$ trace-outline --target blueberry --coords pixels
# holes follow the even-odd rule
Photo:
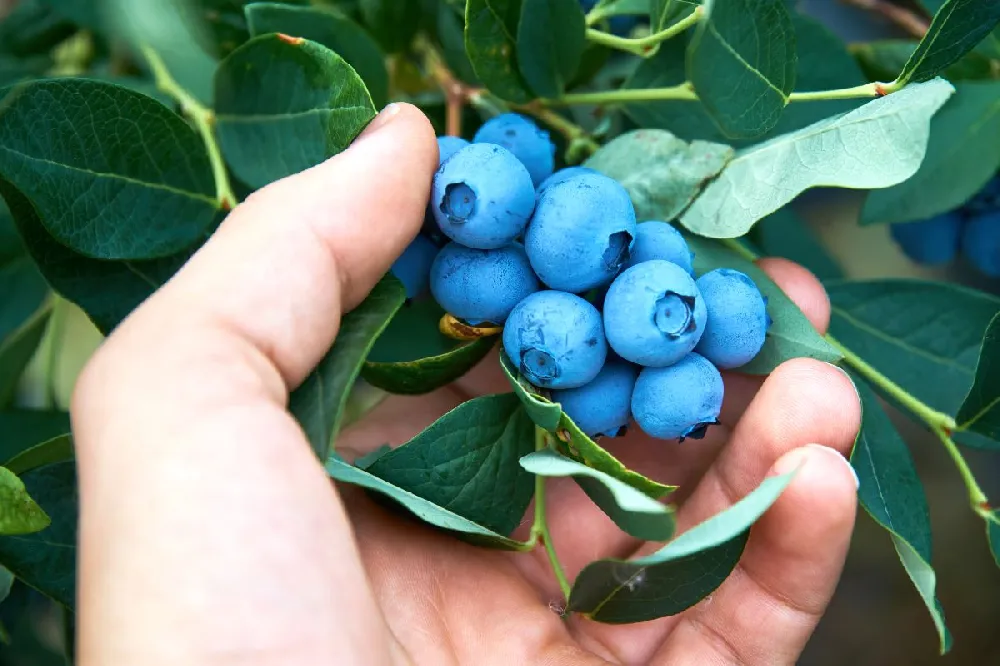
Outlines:
[[[540,284],[532,271],[523,248],[516,244],[493,250],[480,250],[468,248],[456,243],[449,243],[439,253],[431,268],[430,283],[432,293],[436,301],[452,315],[474,326],[485,323],[502,324],[517,304],[540,289]]]
[[[610,18],[609,23],[609,28],[612,33],[619,36],[625,36],[631,33],[632,29],[638,24],[638,17],[631,15],[617,15]],[[597,3],[597,0],[580,0],[581,6],[585,13],[591,11]]]
[[[439,150],[439,166],[461,149],[469,145],[469,142],[463,138],[451,136],[442,136],[437,139]]]
[[[664,368],[646,368],[640,372],[631,401],[632,415],[641,430],[652,437],[663,439],[702,439],[709,426],[717,424],[723,402],[724,388],[723,381],[718,369],[708,360],[692,352],[675,365]]]
[[[507,320],[503,334],[504,350],[526,379],[536,386],[555,389],[577,388],[590,382],[598,375],[606,360],[607,346],[600,314],[595,307],[578,296],[559,291],[540,291],[526,298],[514,308]]]
[[[546,190],[555,185],[585,174],[600,174],[597,171],[588,167],[577,166],[562,169],[554,173],[543,181],[537,188],[537,195],[540,197]]]
[[[630,418],[631,398],[638,374],[638,367],[621,360],[609,358],[600,372],[594,380],[578,388],[553,391],[552,396],[553,401],[560,403],[563,410],[585,434],[591,437],[599,436],[616,437],[624,433]]]
[[[433,180],[431,199],[435,217],[442,231],[450,238],[468,247],[480,249],[495,249],[505,246],[522,234],[534,208],[535,198],[534,188],[528,172],[512,153],[501,147],[489,144],[472,144],[458,151],[439,168]]]
[[[692,277],[681,266],[662,260],[651,260],[628,269],[613,282],[604,300],[604,322],[610,347],[624,359],[648,367],[666,367],[678,362],[694,349],[703,334],[707,318],[705,302]]]
[[[417,298],[427,291],[429,284],[431,267],[438,253],[438,248],[431,240],[419,234],[404,251],[391,267],[392,274],[402,282],[406,289],[407,298],[412,299]]]
[[[964,207],[968,213],[975,214],[997,211],[1000,207],[1000,174],[992,178]]]
[[[1000,278],[1000,208],[991,212],[974,216],[967,222],[963,232],[962,241],[962,250],[964,255],[975,268],[985,275],[996,278]]]
[[[757,356],[765,343],[769,321],[764,298],[753,281],[743,273],[729,269],[717,269],[702,276],[696,282],[706,306],[708,315],[704,333],[694,350],[722,369],[738,368],[747,364]]]
[[[656,259],[665,260],[680,266],[690,274],[695,275],[692,264],[694,256],[682,234],[669,223],[658,221],[647,221],[637,225],[635,242],[631,255],[630,266]]]
[[[549,187],[539,199],[536,210],[525,236],[525,246],[532,265],[542,282],[554,289],[575,293],[580,293],[610,283],[628,263],[636,231],[635,211],[626,190],[616,181],[598,173],[586,173]]]
[[[963,218],[958,212],[950,212],[923,221],[891,224],[891,236],[908,257],[916,263],[931,266],[949,263],[956,257],[959,249]]]
[[[499,145],[510,151],[520,160],[530,173],[535,188],[554,172],[555,148],[548,133],[542,130],[531,120],[521,115],[513,113],[507,113],[495,117],[485,122],[474,136],[473,143],[487,143]]]

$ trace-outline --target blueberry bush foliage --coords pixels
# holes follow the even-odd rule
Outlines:
[[[882,9],[913,37],[848,45],[785,0],[288,0],[18,0],[0,23],[0,408],[0,591],[15,579],[73,611],[77,497],[72,437],[64,405],[52,400],[28,409],[16,396],[26,367],[49,352],[43,341],[71,307],[80,309],[106,335],[185,263],[233,207],[255,190],[343,151],[388,101],[409,101],[424,109],[440,133],[470,137],[487,118],[512,110],[532,118],[554,136],[561,166],[584,164],[618,180],[628,190],[640,220],[672,220],[690,241],[698,275],[725,266],[747,273],[768,298],[772,323],[763,352],[741,372],[764,375],[794,356],[841,364],[855,379],[864,406],[863,427],[852,455],[863,509],[882,527],[930,614],[944,653],[952,642],[936,592],[927,501],[908,447],[882,407],[887,402],[933,433],[954,463],[973,512],[984,520],[983,544],[1000,561],[1000,521],[963,456],[963,447],[1000,450],[1000,298],[959,285],[908,279],[847,281],[788,205],[812,187],[869,190],[859,224],[913,224],[960,208],[978,196],[1000,169],[1000,3],[990,0],[920,0],[911,10],[883,2],[852,2]],[[512,392],[469,400],[402,446],[354,462],[337,455],[337,433],[386,394],[426,394],[460,377],[495,350],[500,330],[463,325],[432,303],[408,303],[401,282],[388,274],[344,321],[330,353],[291,397],[290,406],[333,480],[366,488],[416,518],[480,546],[521,551],[546,547],[565,594],[565,611],[609,623],[636,622],[678,613],[709,595],[734,569],[753,523],[781,493],[788,479],[770,479],[732,508],[675,538],[671,488],[627,468],[500,355]],[[594,562],[567,581],[549,539],[545,510],[545,479],[570,475],[625,532],[663,544],[642,560]],[[824,279],[834,307],[829,335],[820,335],[754,261],[762,253],[791,255]],[[511,536],[534,498],[534,522],[527,542]]]

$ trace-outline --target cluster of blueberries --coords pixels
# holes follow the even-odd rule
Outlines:
[[[451,315],[471,325],[503,325],[503,350],[527,380],[550,395],[589,437],[622,435],[633,418],[643,432],[660,439],[702,438],[708,426],[717,423],[724,395],[720,370],[743,367],[761,352],[770,323],[766,301],[750,278],[736,270],[718,269],[694,280],[693,255],[681,233],[664,221],[638,222],[629,194],[617,181],[584,166],[554,171],[554,147],[547,134],[522,115],[504,114],[486,122],[471,143],[450,136],[439,139],[441,162],[433,181],[429,210],[433,227],[420,235],[392,268],[414,298],[428,287],[434,299]],[[441,249],[431,240],[437,232],[448,240]]]
[[[965,205],[957,209],[923,221],[891,224],[891,236],[910,259],[922,265],[937,266],[952,263],[960,253],[977,270],[988,277],[1000,278],[1000,175],[997,175]]]

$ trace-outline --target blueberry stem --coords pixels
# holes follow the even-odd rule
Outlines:
[[[192,121],[204,142],[212,168],[216,189],[216,202],[221,210],[231,210],[237,204],[237,198],[232,189],[226,168],[214,130],[215,116],[213,111],[199,102],[173,78],[159,54],[147,45],[141,49],[152,70],[157,88],[174,99],[179,105],[183,113]]]
[[[546,516],[546,477],[540,475],[535,478],[535,513],[530,542],[535,542],[540,538],[544,546],[556,579],[567,603],[570,597],[571,587],[553,544]],[[542,451],[549,448],[549,433],[536,425],[535,430],[535,444],[536,451]]]
[[[670,26],[657,32],[641,38],[626,38],[590,28],[586,29],[586,38],[592,42],[631,53],[639,56],[648,58],[656,53],[658,45],[682,33],[699,22],[703,18],[704,11],[702,6],[698,6],[690,15]],[[595,12],[591,12],[587,17],[587,24],[591,25],[604,17],[600,16],[595,19],[590,18]]]

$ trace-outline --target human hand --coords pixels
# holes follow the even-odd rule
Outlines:
[[[542,552],[516,554],[479,549],[383,510],[356,489],[332,485],[286,407],[288,394],[321,358],[335,337],[341,313],[357,305],[419,229],[437,156],[432,129],[417,110],[400,104],[385,111],[347,152],[313,169],[275,184],[248,198],[179,274],[122,324],[95,356],[78,383],[72,410],[80,471],[81,528],[78,661],[82,664],[420,664],[793,664],[825,609],[843,565],[855,517],[855,481],[845,459],[859,427],[860,407],[849,378],[831,366],[807,360],[790,361],[764,380],[731,374],[721,421],[706,440],[677,445],[631,436],[610,446],[628,466],[685,490],[677,527],[683,531],[743,497],[768,474],[801,468],[793,483],[754,528],[740,566],[710,598],[679,616],[631,626],[601,625],[576,616],[563,621],[551,607],[561,596]],[[340,437],[337,447],[349,458],[388,442],[402,443],[446,410],[473,395],[505,390],[493,358],[456,385],[420,398],[391,398]],[[569,480],[551,480],[548,505],[553,540],[570,577],[597,557],[624,557],[650,547],[622,534]],[[830,309],[821,287],[806,271],[785,261],[769,260],[761,264],[822,330]]]

